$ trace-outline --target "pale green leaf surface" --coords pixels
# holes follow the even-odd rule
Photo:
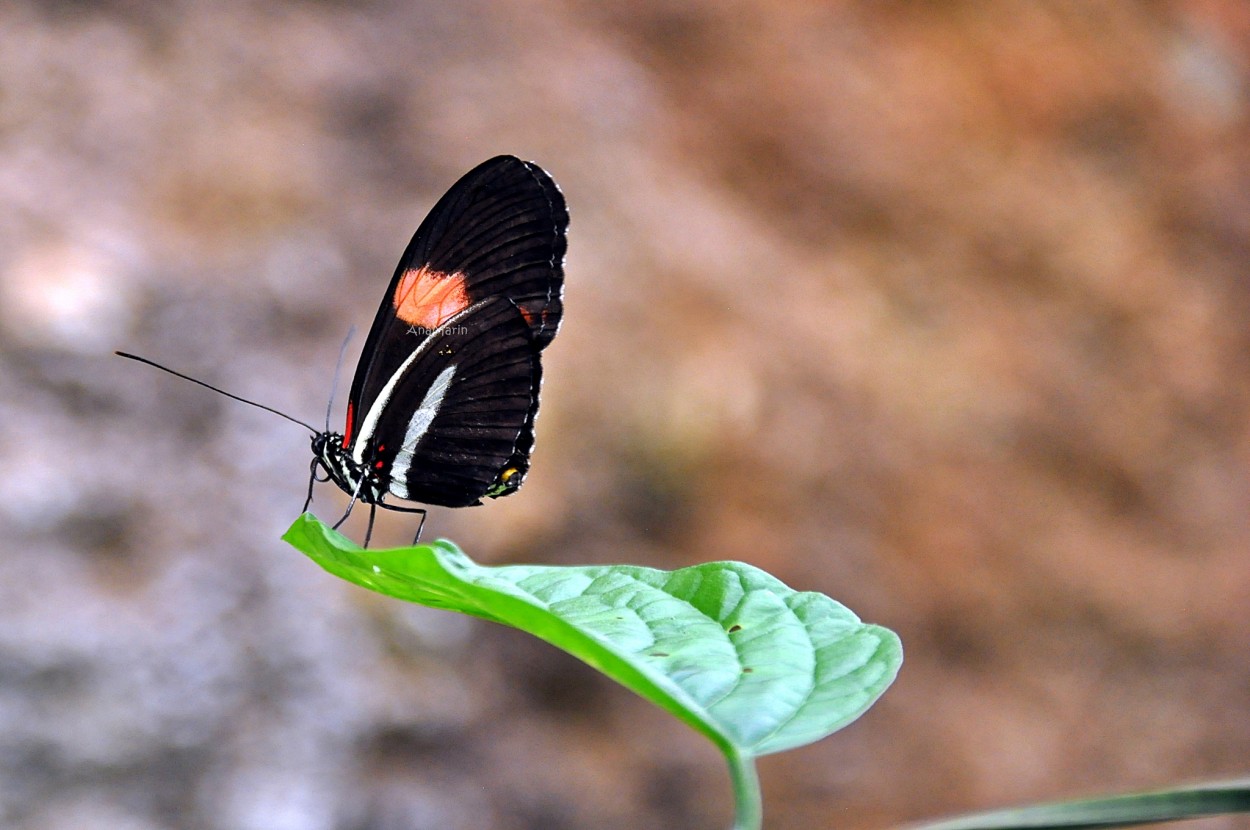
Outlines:
[[[796,592],[762,570],[739,562],[715,562],[669,571],[633,566],[480,566],[446,540],[410,548],[364,550],[306,513],[297,520],[283,538],[337,577],[403,600],[469,614],[525,630],[572,654],[687,722],[725,750],[752,757],[817,741],[860,716],[892,682],[902,660],[900,641],[889,629],[862,623],[851,611],[823,594]]]

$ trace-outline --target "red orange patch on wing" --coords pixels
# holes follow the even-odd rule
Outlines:
[[[463,275],[456,273],[449,274],[422,267],[406,270],[399,281],[392,299],[392,304],[399,319],[411,325],[431,331],[470,305]]]

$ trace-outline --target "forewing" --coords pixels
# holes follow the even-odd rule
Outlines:
[[[532,349],[541,351],[555,335],[562,315],[563,266],[568,216],[563,198],[551,177],[537,165],[509,156],[500,156],[484,162],[457,181],[428,214],[404,252],[366,340],[350,393],[345,445],[351,448],[365,414],[389,379],[422,340],[472,304],[490,297],[503,297],[514,303],[531,335]]]
[[[491,297],[449,321],[425,343],[379,400],[378,417],[365,417],[360,460],[376,469],[394,496],[411,501],[448,506],[474,505],[497,486],[524,440],[527,455],[538,394],[539,356],[524,314],[509,300]],[[524,468],[503,477],[519,485]]]

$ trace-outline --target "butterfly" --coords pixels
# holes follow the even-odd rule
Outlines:
[[[421,514],[418,539],[426,510],[395,501],[454,507],[470,506],[517,492],[529,470],[542,374],[540,355],[557,334],[563,313],[563,263],[567,245],[568,212],[562,194],[550,176],[538,165],[510,156],[496,156],[467,172],[434,206],[403,253],[368,333],[351,386],[343,432],[319,431],[297,420],[313,433],[307,511],[316,481],[331,481],[352,497],[338,528],[359,501],[371,506],[365,546],[369,545],[377,508]],[[211,387],[227,396],[276,412],[270,408]],[[152,361],[119,351],[122,355],[165,369]]]
[[[370,329],[351,387],[343,433],[320,432],[313,437],[308,506],[319,471],[353,498],[371,505],[370,533],[376,507],[424,513],[423,509],[395,505],[390,499],[461,508],[515,493],[528,473],[542,375],[540,353],[555,337],[562,317],[563,271],[568,215],[563,197],[551,177],[536,164],[501,155],[476,166],[452,186],[422,222],[400,260]]]

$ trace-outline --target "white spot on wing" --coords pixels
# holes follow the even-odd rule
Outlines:
[[[428,431],[439,410],[455,374],[455,365],[449,365],[441,371],[430,386],[409,422],[402,445],[392,464],[390,491],[401,498],[407,498],[406,478],[413,458],[416,446]]]

